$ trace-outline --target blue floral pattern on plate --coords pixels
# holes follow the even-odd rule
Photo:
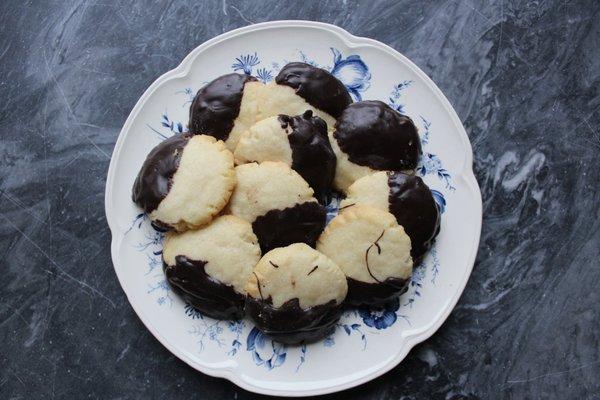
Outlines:
[[[257,366],[263,366],[269,370],[277,367],[281,365],[285,362],[287,353],[286,352],[287,346],[272,340],[255,327],[248,334],[246,347],[247,351],[251,353],[254,361]]]
[[[362,97],[361,93],[365,91],[370,87],[371,75],[367,66],[360,56],[354,54],[344,58],[339,50],[331,48],[333,55],[333,66],[330,72],[345,85],[355,101],[361,101]]]
[[[195,323],[189,333],[196,336],[200,352],[211,343],[222,349],[231,358],[245,353],[239,351],[243,346],[242,342],[245,337],[246,353],[250,355],[255,365],[270,370],[282,366],[292,353],[297,357],[296,373],[307,360],[308,345],[289,347],[272,340],[246,321],[220,321],[205,317],[190,305],[186,304],[183,312]],[[400,299],[396,299],[382,307],[360,308],[346,311],[332,333],[321,342],[324,347],[329,348],[336,346],[336,340],[355,338],[360,341],[362,350],[367,349],[368,335],[387,329],[400,321],[410,325],[410,319],[401,313],[401,307],[411,307],[420,296],[424,278],[429,275],[429,279],[434,284],[439,272],[440,265],[435,244],[423,262],[413,270],[409,292]],[[159,306],[173,305],[172,292],[162,273],[162,241],[165,235],[151,228],[147,214],[141,213],[135,216],[125,235],[136,229],[144,232],[143,239],[134,246],[136,250],[145,253],[148,260],[146,275],[153,277],[147,292],[152,295]],[[368,66],[359,55],[353,54],[344,57],[338,49],[330,48],[333,57],[331,66],[321,66],[300,51],[299,60],[327,69],[345,84],[355,101],[359,101],[370,86],[371,76]],[[423,116],[419,116],[421,141],[424,151],[416,171],[422,176],[432,175],[438,178],[444,185],[447,194],[455,190],[450,173],[444,168],[442,159],[426,150],[432,138],[432,124]],[[288,60],[263,63],[258,54],[254,52],[238,56],[231,65],[233,71],[253,74],[264,83],[269,83]],[[186,124],[171,119],[166,109],[154,127],[148,124],[148,128],[162,140],[174,135],[187,132]],[[411,87],[412,81],[404,80],[395,85],[390,92],[388,104],[401,113],[405,112],[405,91]],[[328,204],[327,223],[337,214],[341,196],[334,194]],[[443,192],[432,188],[432,193],[441,213],[445,213],[447,202]],[[193,88],[185,88],[175,93],[185,95],[182,107],[188,106],[194,98]]]

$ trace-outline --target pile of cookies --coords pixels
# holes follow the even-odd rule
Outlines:
[[[229,74],[213,80],[198,91],[190,108],[189,132],[171,137],[154,148],[143,164],[133,186],[133,201],[147,213],[156,229],[167,231],[163,249],[163,264],[167,279],[174,291],[207,316],[226,319],[249,315],[263,332],[282,342],[293,343],[318,340],[327,334],[338,320],[345,305],[381,305],[406,291],[414,267],[431,246],[440,228],[440,213],[429,188],[414,173],[421,151],[417,129],[411,119],[379,101],[353,102],[344,85],[327,71],[304,63],[290,63],[285,66],[272,83],[264,84],[249,75]],[[333,191],[345,194],[337,216],[326,225],[326,205]]]

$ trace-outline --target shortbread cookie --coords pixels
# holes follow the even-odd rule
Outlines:
[[[329,129],[333,128],[335,121],[352,100],[345,86],[328,71],[305,63],[293,62],[284,66],[273,82],[266,85],[263,100],[259,108],[259,119],[280,114],[298,115],[309,109],[327,122]]]
[[[325,225],[326,219],[326,209],[319,204],[313,196],[313,191],[301,176],[284,163],[267,161],[259,164],[252,163],[241,165],[235,168],[237,183],[229,205],[229,211],[233,214],[250,222],[264,252],[276,247],[281,247],[297,242],[302,242],[314,246],[315,242]]]
[[[258,114],[258,107],[264,85],[251,75],[232,73],[220,77],[212,81],[200,89],[195,96],[190,108],[189,131],[193,134],[204,134],[212,136],[224,141],[228,148],[233,152],[237,144],[240,135],[256,122],[256,118]]]
[[[280,115],[276,117],[270,117],[256,123],[247,131],[242,134],[235,150],[234,157],[237,164],[252,162],[275,161],[283,162],[300,174],[313,189],[317,198],[321,200],[325,199],[330,192],[335,173],[336,159],[327,136],[327,126],[324,120],[317,116],[313,116],[312,111],[308,110],[301,115],[295,116]]]
[[[252,270],[260,258],[260,250],[257,239],[249,223],[235,216],[227,215],[218,218],[202,229],[180,233],[167,233],[163,248],[163,261],[167,281],[184,299],[205,315],[215,318],[240,318],[243,314],[246,283],[252,274]]]
[[[349,290],[347,300],[351,304],[381,304],[406,291],[412,272],[413,261],[410,254],[411,246],[410,239],[395,219],[393,215],[385,211],[369,206],[361,206],[357,205],[344,210],[331,221],[319,239],[317,245],[317,249],[330,258],[340,267],[347,277]]]
[[[224,143],[210,136],[200,135],[196,136],[186,135],[177,135],[165,140],[155,147],[147,157],[134,183],[132,198],[149,216],[155,226],[165,229],[173,228],[180,231],[196,228],[207,223],[226,206],[235,185],[235,175],[232,153],[226,149]]]
[[[345,209],[356,204],[363,205],[369,205],[392,213],[411,239],[411,254],[415,262],[425,254],[432,245],[440,229],[440,211],[429,188],[420,177],[409,175],[399,172],[385,172],[381,171],[362,178],[353,183],[347,190],[347,198],[341,202],[340,207]]]
[[[284,343],[299,343],[303,341],[316,341],[329,333],[341,315],[341,306],[348,289],[345,275],[337,265],[323,254],[302,243],[296,243],[285,247],[272,250],[265,254],[255,267],[246,285],[247,298],[246,307],[249,316],[253,318],[258,328],[267,334]]]
[[[303,98],[310,104],[336,118],[340,116],[344,110],[352,101],[351,97],[343,83],[329,72],[321,68],[316,67],[306,63],[298,62],[293,62],[284,66],[276,77],[275,82],[280,85],[288,86],[294,89],[297,95]]]
[[[334,186],[338,189],[344,191],[356,180],[371,173],[375,170],[410,171],[416,168],[421,149],[420,140],[416,127],[410,118],[401,114],[381,101],[361,101],[348,106],[337,120],[334,131],[330,138],[338,161]]]

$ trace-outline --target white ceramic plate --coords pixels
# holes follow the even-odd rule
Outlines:
[[[278,21],[249,26],[226,33],[206,42],[191,52],[178,67],[157,79],[139,99],[119,135],[112,157],[108,174],[105,199],[107,220],[112,232],[112,258],[119,281],[137,314],[157,339],[174,354],[194,368],[209,375],[225,378],[250,391],[274,395],[303,396],[335,392],[367,382],[396,366],[413,346],[431,336],[445,320],[457,302],[468,280],[477,253],[482,217],[482,206],[479,188],[472,171],[472,150],[466,133],[454,110],[436,85],[413,63],[390,47],[374,40],[356,37],[336,26],[306,21]],[[248,319],[236,322],[219,321],[201,316],[171,292],[164,279],[160,257],[162,236],[151,228],[146,217],[131,201],[131,187],[138,170],[151,148],[175,132],[185,131],[189,105],[194,94],[204,83],[231,71],[250,73],[264,81],[272,80],[283,65],[297,59],[329,69],[345,84],[355,99],[379,99],[411,117],[419,127],[424,153],[418,172],[432,189],[443,211],[441,232],[432,251],[415,271],[409,291],[397,302],[382,310],[359,310],[345,313],[333,334],[325,340],[306,346],[294,347],[277,344],[259,333]]]

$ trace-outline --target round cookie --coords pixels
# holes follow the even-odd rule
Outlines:
[[[363,205],[369,205],[392,213],[411,239],[411,254],[415,263],[430,249],[440,229],[440,211],[429,188],[420,177],[409,175],[399,172],[389,172],[381,171],[362,178],[353,183],[347,190],[347,197],[341,202],[340,207],[345,209],[356,204]]]
[[[261,95],[264,85],[251,75],[232,73],[220,77],[212,81],[200,89],[195,96],[190,108],[189,131],[193,134],[204,134],[212,136],[224,141],[228,148],[233,152],[241,134],[251,126],[256,120]]]
[[[173,289],[188,302],[205,315],[215,318],[240,318],[243,314],[245,299],[245,285],[252,274],[252,270],[260,258],[260,247],[250,225],[245,221],[230,214],[218,218],[202,229],[180,233],[167,233],[163,248],[163,264],[167,280]]]
[[[411,247],[410,239],[391,213],[369,206],[355,205],[344,210],[331,221],[317,242],[317,250],[329,257],[339,266],[347,277],[348,285],[347,303],[358,305],[361,304],[376,305],[382,304],[406,291],[411,277],[413,264],[410,253]]]
[[[307,110],[302,115],[294,116],[280,115],[276,117],[270,117],[256,123],[247,131],[242,134],[235,150],[234,157],[237,164],[252,162],[273,161],[280,161],[285,163],[301,175],[314,190],[317,198],[323,201],[331,191],[331,187],[335,173],[336,160],[327,136],[327,126],[324,120],[317,116],[313,116],[312,110]]]
[[[254,163],[240,165],[235,168],[237,183],[229,204],[229,210],[232,214],[244,219],[252,224],[253,229],[258,238],[261,248],[265,252],[273,248],[285,246],[297,242],[302,242],[313,246],[326,223],[326,209],[316,201],[313,195],[313,191],[300,175],[284,163],[266,161],[260,164]]]
[[[226,206],[235,185],[235,174],[232,154],[225,147],[222,141],[218,141],[213,137],[202,135],[194,136],[186,134],[174,136],[160,143],[148,155],[133,185],[132,198],[149,216],[154,226],[163,229],[175,229],[179,231],[196,228],[207,223]]]
[[[302,243],[296,243],[285,247],[272,250],[265,254],[255,267],[246,285],[247,298],[246,303],[246,310],[259,329],[282,343],[296,344],[303,341],[308,342],[317,340],[327,335],[339,319],[342,311],[342,304],[348,289],[344,274],[337,265],[326,256]]]
[[[338,189],[344,191],[356,180],[371,173],[375,170],[384,170],[403,171],[415,169],[421,152],[420,140],[416,127],[410,118],[401,114],[381,101],[362,101],[349,105],[337,120],[334,131],[330,138],[338,162],[334,184]]]

